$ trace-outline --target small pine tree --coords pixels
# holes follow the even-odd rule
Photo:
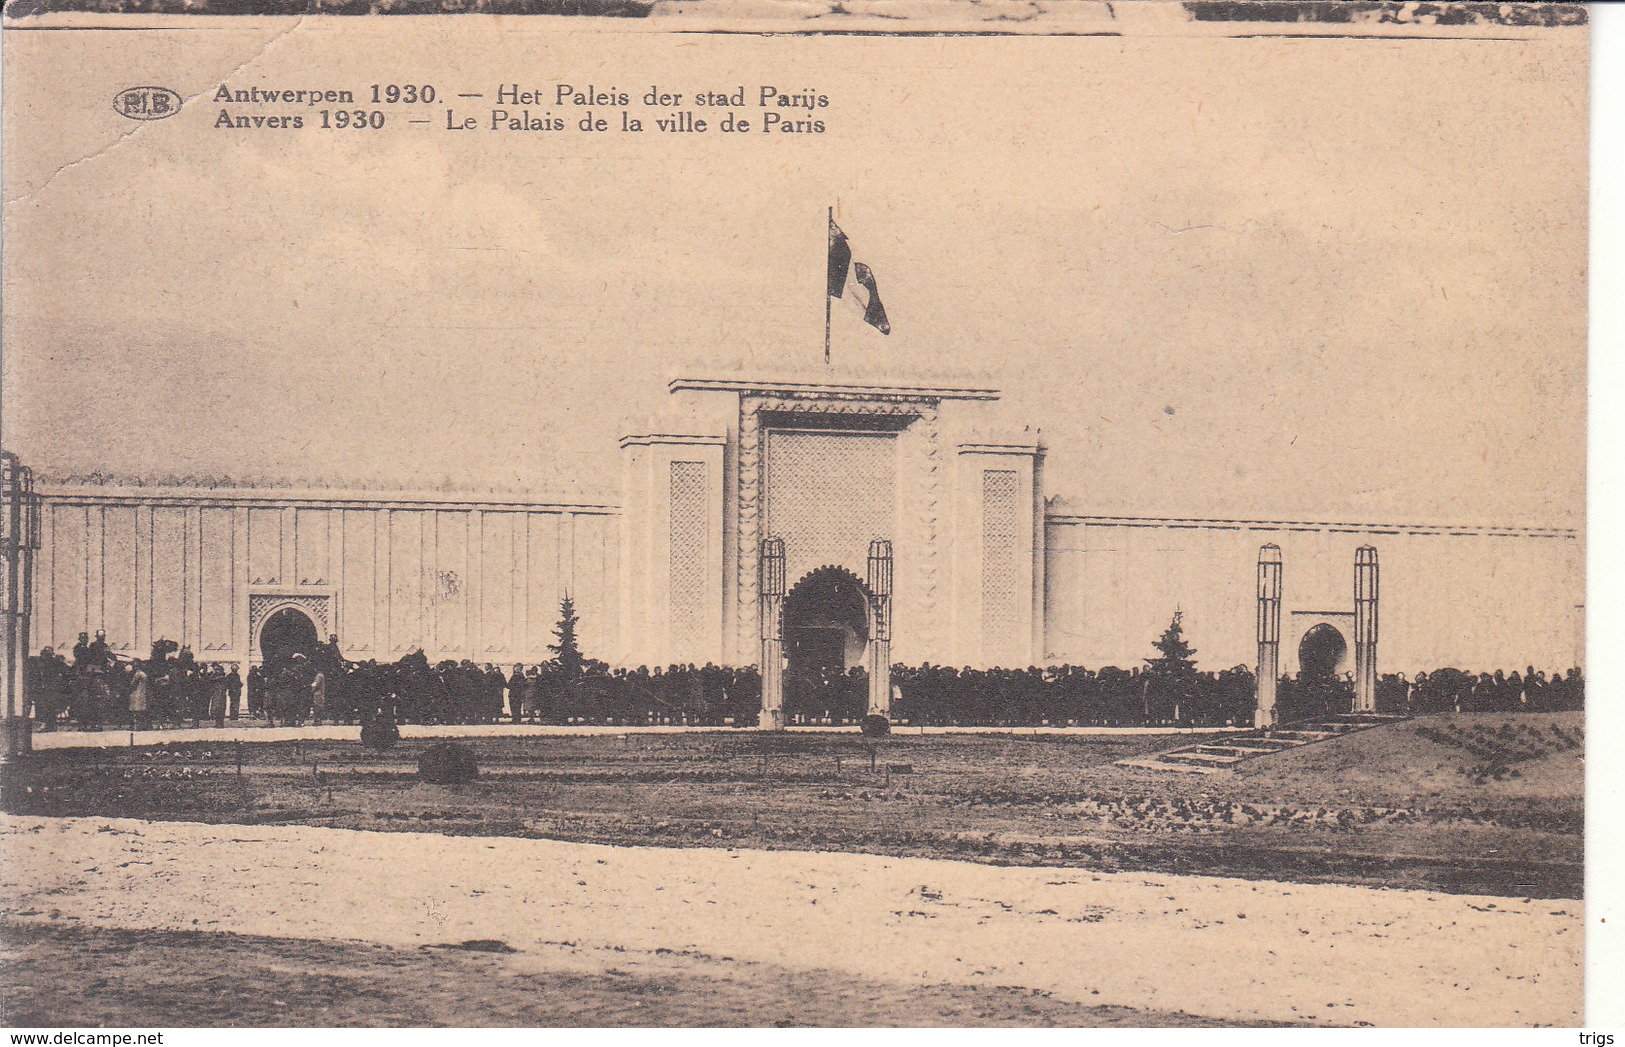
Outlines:
[[[1195,660],[1193,656],[1197,653],[1185,640],[1182,633],[1182,611],[1176,610],[1168,627],[1153,645],[1159,652],[1159,657],[1147,660],[1148,669],[1153,674],[1166,677],[1183,676],[1193,674],[1195,670]]]
[[[572,597],[567,594],[561,598],[559,623],[553,632],[558,641],[547,648],[555,654],[554,660],[561,670],[570,676],[579,676],[582,672],[585,660],[580,652],[576,632],[576,627],[579,619],[575,612]]]

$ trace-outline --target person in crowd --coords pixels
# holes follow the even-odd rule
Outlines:
[[[515,664],[507,683],[507,692],[508,706],[511,722],[516,723],[521,722],[524,715],[524,689],[526,678],[524,664]]]
[[[102,710],[95,705],[95,688],[88,660],[83,663],[76,660],[72,680],[69,705],[72,718],[81,729],[91,731],[100,729]]]
[[[208,713],[217,728],[224,728],[228,709],[228,689],[225,670],[217,664],[209,664],[203,670],[203,684],[207,690]]]
[[[228,718],[235,722],[239,717],[241,700],[243,689],[243,681],[239,673],[239,663],[230,663],[229,670],[225,680],[228,700]]]
[[[208,682],[194,660],[189,662],[182,660],[178,662],[179,680],[184,692],[188,715],[193,727],[200,727],[209,717],[209,695]],[[190,656],[190,648],[182,647],[183,654]]]
[[[26,667],[28,693],[34,707],[34,715],[42,722],[42,730],[51,731],[57,728],[59,717],[65,712],[68,705],[67,685],[69,681],[69,671],[53,648],[45,647],[38,656],[30,659]]]
[[[330,634],[326,643],[322,645],[318,653],[318,664],[330,678],[344,666],[344,660],[337,634]]]
[[[265,685],[264,674],[261,667],[253,664],[248,672],[246,682],[247,704],[249,717],[256,720],[263,718],[265,712]]]
[[[325,719],[327,711],[328,686],[326,673],[319,667],[314,667],[310,687],[310,705],[313,725],[320,725]]]
[[[135,662],[131,676],[128,697],[128,707],[131,731],[146,730],[150,726],[149,713],[149,692],[150,680],[144,664]]]
[[[88,652],[91,663],[106,667],[110,665],[112,660],[111,654],[104,631],[98,630],[95,635],[95,639],[89,646]]]
[[[113,703],[113,687],[109,668],[92,662],[87,674],[90,678],[89,695],[89,707],[93,712],[94,725],[88,729],[100,729],[104,722],[104,718],[111,715],[117,723],[118,712]]]
[[[522,705],[527,722],[540,723],[545,713],[544,700],[543,671],[541,667],[533,665],[527,670],[522,699]]]
[[[484,667],[483,704],[485,712],[484,721],[494,723],[501,719],[505,706],[505,691],[507,682],[500,670],[488,662]]]
[[[306,685],[298,678],[297,658],[277,659],[268,665],[266,677],[266,709],[268,726],[296,726],[302,724],[301,706],[303,699],[300,694]]]
[[[1543,707],[1544,689],[1543,681],[1537,678],[1536,669],[1532,666],[1527,666],[1522,678],[1523,692],[1521,697],[1522,703],[1525,707],[1538,709]]]

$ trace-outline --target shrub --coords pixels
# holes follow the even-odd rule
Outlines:
[[[363,745],[369,748],[381,751],[393,748],[399,742],[400,734],[398,726],[390,718],[380,715],[367,718],[361,729],[360,738]]]
[[[420,757],[418,763],[418,776],[423,781],[441,784],[458,784],[473,781],[480,773],[472,750],[467,746],[456,743],[440,743],[429,748]]]
[[[862,722],[861,729],[863,735],[871,737],[878,737],[888,735],[890,731],[889,720],[884,716],[876,714],[865,715]]]

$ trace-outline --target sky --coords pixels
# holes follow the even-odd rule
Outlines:
[[[529,492],[546,497],[617,498],[616,438],[665,406],[668,378],[821,368],[826,207],[833,206],[858,258],[873,267],[894,329],[884,338],[836,308],[831,378],[965,375],[1003,388],[1005,414],[1043,431],[1048,492],[1086,513],[1580,526],[1584,515],[1586,131],[1584,30],[1549,31],[1521,41],[1138,38],[1013,39],[714,37],[560,31],[555,23],[482,22],[451,37],[432,20],[403,19],[340,33],[319,19],[281,35],[256,26],[134,33],[7,34],[3,440],[46,475],[190,476]],[[561,135],[486,130],[490,101],[449,97],[515,83],[551,90],[559,82],[623,90],[780,87],[828,94],[825,135]],[[345,87],[429,81],[477,131],[441,131],[447,103],[379,132],[217,130],[216,87]],[[135,83],[168,85],[190,100],[171,120],[131,124],[108,101]],[[573,123],[583,110],[537,105]]]

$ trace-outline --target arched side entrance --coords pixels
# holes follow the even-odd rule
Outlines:
[[[296,605],[287,605],[270,613],[260,627],[257,646],[265,663],[280,661],[298,653],[308,658],[314,657],[321,643],[316,623],[303,608]]]
[[[811,572],[798,582],[783,599],[783,631],[789,673],[798,676],[817,675],[824,672],[844,673],[847,669],[862,665],[869,640],[871,599],[867,587],[851,572],[838,566],[825,566]]]
[[[1340,630],[1328,623],[1319,623],[1306,630],[1299,644],[1298,657],[1300,669],[1304,675],[1319,678],[1333,677],[1339,674],[1347,664],[1348,644]]]
[[[248,597],[246,646],[250,653],[250,661],[269,661],[271,654],[265,642],[268,635],[273,645],[281,649],[289,638],[304,644],[304,626],[283,615],[277,627],[269,628],[271,619],[290,610],[310,623],[319,642],[339,632],[336,596],[332,591],[301,587],[281,590],[251,591]],[[288,654],[303,648],[288,648]]]
[[[1379,559],[1376,547],[1364,544],[1354,551],[1353,610],[1283,610],[1283,560],[1280,547],[1272,543],[1260,548],[1257,579],[1257,614],[1258,664],[1254,726],[1274,727],[1279,719],[1276,709],[1283,637],[1298,635],[1296,676],[1310,687],[1333,697],[1325,712],[1367,714],[1376,713],[1378,621],[1379,617]],[[1290,627],[1283,629],[1283,616],[1290,618]]]

